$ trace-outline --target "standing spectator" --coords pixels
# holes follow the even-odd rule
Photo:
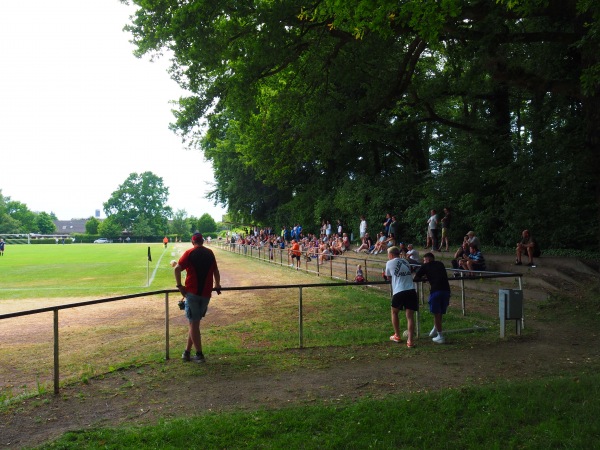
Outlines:
[[[397,241],[398,238],[399,240],[400,233],[399,235],[400,228],[399,224],[395,215],[394,214],[391,218],[391,223],[390,223],[388,236],[393,234]]]
[[[338,219],[337,222],[337,233],[340,238],[344,237],[343,236],[343,228],[342,223],[340,219]]]
[[[294,239],[292,239],[292,243],[291,247],[289,251],[289,254],[291,258],[291,262],[290,267],[294,267],[294,260],[296,260],[296,269],[298,270],[300,266],[300,264],[301,252],[299,242]]]
[[[4,239],[1,239],[0,237],[0,256],[2,256],[4,255],[5,243]]]
[[[202,234],[194,233],[192,237],[193,246],[182,255],[174,269],[174,274],[177,288],[185,299],[185,312],[189,322],[189,328],[186,348],[182,355],[183,361],[206,362],[203,354],[200,330],[200,321],[206,314],[213,288],[213,277],[215,290],[220,294],[220,275],[215,256],[211,250],[203,246],[204,240]],[[185,285],[182,285],[181,276],[182,271],[186,271]],[[196,350],[195,357],[190,356],[192,345]]]
[[[332,232],[332,226],[329,220],[327,220],[325,226],[325,233],[327,241],[329,242],[331,238]]]
[[[450,227],[451,221],[451,215],[450,208],[446,207],[443,211],[444,211],[444,215],[441,220],[442,228],[441,241],[438,250],[443,252],[443,247],[445,242],[445,251],[449,251],[449,240],[448,235]]]
[[[417,270],[414,281],[428,281],[430,284],[430,293],[428,303],[429,303],[430,311],[434,316],[434,326],[429,335],[435,343],[441,344],[445,343],[445,339],[442,333],[442,316],[446,313],[449,303],[451,293],[447,275],[444,264],[439,261],[435,261],[434,253],[427,253],[423,256],[424,264]]]
[[[427,239],[426,248],[429,248],[431,246],[432,251],[436,250],[438,245],[437,240],[437,233],[438,221],[436,211],[432,209],[431,211],[431,215],[427,222],[428,226],[427,235]]]
[[[164,248],[168,248],[167,247],[169,240],[167,236],[166,235],[163,239]]]
[[[386,213],[385,219],[383,223],[383,229],[384,237],[388,237],[390,230],[390,225],[392,221],[392,219],[390,213]]]
[[[401,253],[399,247],[393,246],[388,249],[388,259],[384,271],[383,276],[386,281],[391,279],[392,288],[391,315],[391,319],[394,330],[394,334],[390,338],[391,341],[401,343],[401,336],[399,324],[399,310],[405,310],[408,331],[407,344],[408,349],[413,347],[414,321],[414,312],[419,310],[419,303],[413,280],[411,274],[411,270],[408,261],[404,258],[400,257]]]
[[[527,265],[531,267],[535,267],[534,262],[534,257],[538,257],[542,254],[536,241],[527,229],[522,232],[522,240],[517,244],[516,255],[516,260],[515,265],[522,265],[522,254],[527,254],[529,263]]]
[[[359,231],[360,235],[360,239],[364,238],[364,237],[367,232],[367,223],[366,219],[364,215],[361,215],[360,218]]]

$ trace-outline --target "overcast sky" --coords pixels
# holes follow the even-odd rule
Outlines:
[[[174,120],[169,102],[184,94],[166,72],[167,60],[151,63],[148,58],[134,58],[130,35],[122,31],[133,9],[115,0],[19,0],[0,2],[0,188],[2,195],[26,204],[31,211],[54,212],[60,220],[91,217],[99,209],[105,218],[102,205],[130,174],[150,171],[162,178],[165,186],[169,188],[169,204],[174,210],[185,209],[189,215],[199,217],[206,212],[219,222],[225,211],[204,198],[214,181],[212,168],[199,151],[186,150],[177,136],[168,129],[168,124]]]

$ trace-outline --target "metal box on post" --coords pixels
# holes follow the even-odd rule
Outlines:
[[[521,333],[521,323],[523,316],[523,291],[516,289],[499,289],[499,306],[500,328],[500,337],[505,337],[505,328],[506,320],[516,320],[516,332],[519,336]]]

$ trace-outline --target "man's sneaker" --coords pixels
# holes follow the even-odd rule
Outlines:
[[[532,267],[536,267],[534,263],[531,262],[527,264],[527,266]]]
[[[407,348],[413,348],[414,346],[413,342],[409,340],[408,342],[407,340]]]
[[[437,336],[432,339],[433,342],[439,344],[443,344],[445,343],[445,339],[443,335],[438,333]]]
[[[429,334],[429,337],[433,338],[439,335],[438,334],[438,333],[435,327],[433,327]]]
[[[197,351],[196,355],[191,358],[191,361],[198,363],[203,363],[206,361],[204,355],[200,352],[199,354]]]
[[[394,342],[398,343],[402,342],[400,337],[395,334],[391,336],[390,335],[390,340]]]
[[[522,265],[522,262],[517,259],[515,262],[515,265],[519,266]]]
[[[184,351],[182,355],[182,359],[184,362],[188,362],[192,360],[191,359],[190,352],[186,351]]]

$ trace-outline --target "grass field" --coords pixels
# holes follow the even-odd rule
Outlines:
[[[189,248],[189,244],[170,245],[166,250],[162,244],[84,244],[62,245],[18,245],[8,246],[4,256],[0,258],[0,269],[2,276],[0,283],[0,300],[28,298],[88,297],[92,296],[101,298],[110,296],[136,293],[147,289],[149,278],[152,291],[173,287],[173,272],[168,263],[172,259],[178,259],[182,248]],[[148,262],[148,246],[151,250],[152,262]]]

